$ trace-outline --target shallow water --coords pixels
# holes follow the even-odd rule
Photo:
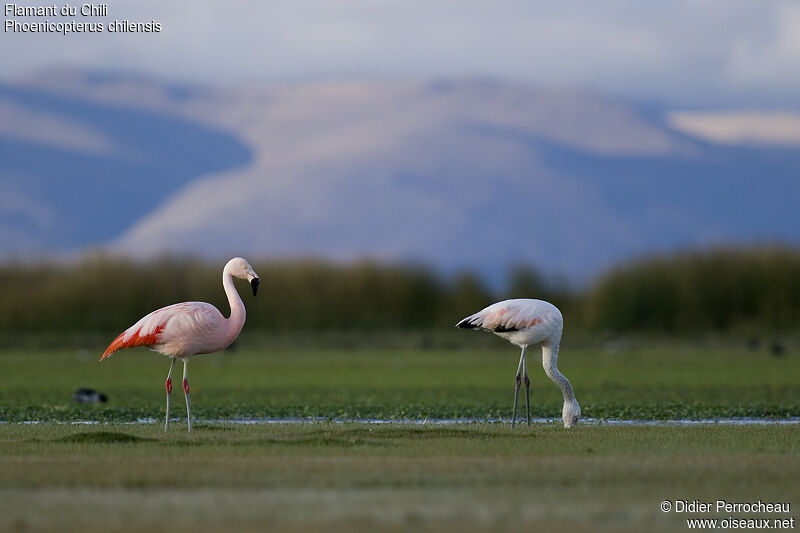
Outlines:
[[[298,424],[331,423],[393,424],[402,425],[451,425],[484,423],[495,424],[510,424],[510,419],[490,419],[468,418],[444,419],[383,419],[361,418],[337,418],[331,419],[323,417],[287,417],[283,418],[249,418],[227,419],[195,419],[192,423],[221,424],[240,424],[244,425],[265,424]],[[678,419],[674,420],[640,420],[596,419],[592,418],[582,419],[579,423],[594,426],[684,426],[707,425],[773,425],[800,424],[800,416],[782,419],[754,418]],[[118,424],[162,424],[164,419],[144,418],[131,422],[103,422],[90,420],[66,422],[62,424],[81,425]],[[532,418],[532,424],[561,424],[561,418]],[[45,422],[35,420],[19,422],[25,424],[37,424]],[[183,418],[173,418],[170,422],[181,422]],[[7,424],[7,421],[0,421],[0,424]],[[524,420],[517,423],[524,424]]]

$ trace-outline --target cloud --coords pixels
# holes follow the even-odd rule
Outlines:
[[[782,86],[795,91],[800,84],[800,29],[800,4],[795,3],[781,5],[769,14],[769,22],[761,26],[759,30],[741,36],[734,44],[726,66],[726,73],[730,79],[742,84],[758,88],[776,86]]]
[[[643,99],[661,100],[680,105],[704,105],[750,98],[750,106],[778,93],[790,99],[800,92],[800,33],[794,31],[800,24],[800,6],[784,0],[753,2],[746,0],[677,1],[658,3],[624,0],[605,2],[559,2],[504,0],[422,2],[418,0],[338,0],[275,1],[265,2],[200,0],[181,2],[142,1],[111,5],[107,20],[160,21],[163,29],[159,34],[97,35],[4,35],[4,39],[25,46],[26,53],[6,58],[0,74],[8,77],[48,65],[67,63],[85,67],[131,69],[179,80],[218,84],[331,77],[365,77],[422,78],[481,75],[553,85],[582,85]]]
[[[777,145],[800,147],[800,113],[766,112],[738,111],[736,112],[673,112],[668,115],[668,123],[675,129],[715,143],[733,144]]]

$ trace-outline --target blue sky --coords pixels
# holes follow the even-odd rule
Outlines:
[[[162,28],[159,34],[96,35],[0,34],[0,44],[5,51],[0,77],[11,79],[48,68],[71,66],[139,72],[173,81],[218,85],[330,78],[436,78],[483,76],[555,86],[579,86],[678,108],[800,108],[800,2],[733,0],[646,2],[627,0],[604,2],[567,2],[500,0],[472,1],[361,0],[211,1],[111,0],[107,17],[98,20],[160,21]]]

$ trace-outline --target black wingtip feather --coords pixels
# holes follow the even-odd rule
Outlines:
[[[469,319],[465,319],[456,324],[456,328],[469,329],[478,329],[476,328],[478,327],[471,323]]]

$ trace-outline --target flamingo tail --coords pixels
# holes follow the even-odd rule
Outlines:
[[[159,326],[153,332],[144,335],[140,335],[141,328],[132,334],[128,335],[128,331],[121,333],[107,348],[101,357],[101,361],[121,349],[128,348],[132,348],[140,346],[149,346],[157,343],[157,337],[163,327]]]

